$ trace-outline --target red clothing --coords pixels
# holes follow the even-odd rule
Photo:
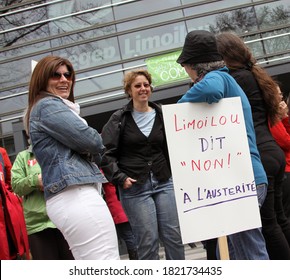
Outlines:
[[[115,224],[118,224],[128,222],[128,219],[118,198],[116,192],[116,187],[111,183],[105,183],[103,184],[103,188],[105,195],[105,199],[111,214],[113,218]]]
[[[11,186],[11,171],[12,165],[7,152],[4,148],[0,147],[0,152],[2,155],[2,156],[4,163],[5,173],[4,180],[5,178],[5,182],[10,188]]]
[[[2,198],[0,194],[0,249],[0,260],[8,260],[10,256],[8,241],[7,236],[5,216],[2,203]],[[2,182],[0,178],[0,188],[2,188]]]
[[[284,118],[273,126],[272,127],[269,125],[270,130],[274,138],[279,146],[281,147],[285,154],[286,164],[285,170],[286,172],[290,172],[290,130],[289,117],[285,117],[287,118]]]
[[[12,190],[11,185],[7,184],[7,182],[12,182],[7,180],[7,169],[9,170],[8,176],[10,180],[11,180],[11,168],[9,166],[10,161],[5,149],[4,149],[1,149],[0,156],[0,260],[16,259],[19,257],[25,259],[29,259],[29,244],[25,221],[23,210],[22,201]],[[7,155],[6,161],[5,162],[2,155]],[[4,150],[3,154],[2,152]]]

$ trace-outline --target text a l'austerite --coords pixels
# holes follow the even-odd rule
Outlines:
[[[184,192],[183,197],[183,202],[185,206],[189,204],[193,203],[193,206],[189,209],[188,209],[183,212],[188,212],[194,210],[205,207],[213,206],[219,204],[221,204],[254,196],[256,196],[256,186],[253,180],[252,182],[248,183],[243,182],[239,184],[235,184],[234,186],[230,187],[227,186],[210,188],[202,187],[197,187],[195,194],[191,194],[188,192]]]

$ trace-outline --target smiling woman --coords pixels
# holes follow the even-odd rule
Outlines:
[[[66,99],[68,98],[71,90],[72,84],[72,73],[68,71],[68,69],[66,65],[62,65],[57,68],[57,71],[53,73],[51,77],[49,78],[47,87],[47,91],[60,97]]]
[[[102,160],[102,168],[108,180],[118,187],[121,202],[137,240],[138,256],[141,260],[149,260],[159,259],[159,237],[165,246],[166,259],[177,260],[184,260],[185,256],[180,231],[169,160],[161,107],[157,104],[149,101],[152,91],[150,72],[140,69],[126,73],[123,82],[125,92],[131,100],[127,105],[113,114],[103,129],[102,134],[104,144],[107,148]]]
[[[94,161],[104,150],[101,137],[96,130],[88,126],[85,120],[79,116],[79,105],[75,103],[73,91],[75,82],[75,74],[72,64],[66,59],[54,56],[48,56],[40,60],[33,71],[29,89],[29,103],[27,113],[25,117],[27,130],[29,133],[34,154],[41,168],[47,213],[50,219],[62,233],[69,245],[75,259],[101,260],[110,259],[119,259],[117,235],[112,217],[106,204],[98,191],[98,185],[108,182]]]

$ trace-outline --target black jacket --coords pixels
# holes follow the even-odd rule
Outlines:
[[[248,99],[251,106],[253,120],[256,137],[256,141],[258,146],[267,142],[275,141],[269,129],[268,122],[268,116],[267,111],[262,92],[258,84],[250,70],[244,69],[236,69],[234,70],[230,69],[230,73],[240,86],[246,94]]]
[[[142,133],[136,124],[132,116],[133,104],[131,101],[121,109],[115,112],[103,128],[102,133],[103,143],[107,149],[103,156],[101,166],[104,173],[108,180],[116,186],[122,186],[126,178],[130,177],[137,180],[140,184],[145,183],[151,170],[159,181],[167,181],[171,176],[171,172],[169,160],[163,120],[161,107],[155,103],[149,101],[149,105],[156,110],[156,115],[152,130],[148,138]]]

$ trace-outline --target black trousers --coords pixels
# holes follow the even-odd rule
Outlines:
[[[70,250],[68,245],[61,232],[56,228],[49,228],[42,231],[32,234],[28,236],[29,240],[30,250],[33,260],[75,260]]]
[[[214,239],[211,239],[203,241],[202,242],[206,251],[207,259],[208,260],[217,260],[217,238],[212,238]]]
[[[278,145],[273,141],[258,146],[259,151],[264,168],[267,175],[268,182],[268,186],[266,198],[260,210],[262,223],[262,230],[266,243],[267,250],[271,260],[290,260],[290,224],[284,212],[283,201],[283,193],[282,186],[285,174],[285,165],[286,165],[284,153]]]
[[[285,172],[285,179],[282,184],[282,193],[283,191],[282,198],[284,211],[285,215],[290,223],[290,172]]]

